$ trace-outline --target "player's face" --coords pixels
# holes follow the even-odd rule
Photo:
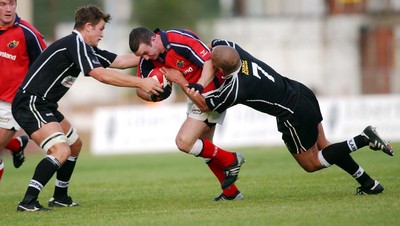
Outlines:
[[[152,38],[151,46],[143,43],[140,44],[138,49],[135,53],[136,56],[140,56],[147,60],[157,60],[160,54],[160,52],[156,47],[155,43]]]
[[[89,45],[93,46],[97,46],[100,41],[103,37],[105,26],[105,22],[106,21],[102,20],[100,22],[95,25],[90,25],[88,29],[87,35],[87,39],[86,41]]]
[[[0,0],[0,26],[9,26],[14,22],[16,15],[16,8],[17,4],[15,0]]]

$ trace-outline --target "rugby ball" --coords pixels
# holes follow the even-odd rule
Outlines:
[[[163,73],[161,72],[159,68],[153,68],[149,73],[148,77],[150,77],[154,79],[160,83],[161,84],[163,84],[163,88],[165,89],[165,87],[170,86],[172,86],[172,83],[169,81],[167,79]]]

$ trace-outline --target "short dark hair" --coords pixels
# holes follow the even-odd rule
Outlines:
[[[110,21],[111,19],[111,15],[103,11],[98,7],[94,5],[87,5],[89,6],[84,6],[77,9],[75,13],[75,22],[74,29],[81,29],[87,23],[91,23],[95,25],[99,23],[102,18],[106,23]]]
[[[151,44],[151,37],[155,36],[155,33],[144,27],[137,27],[139,28],[135,28],[130,32],[129,37],[129,45],[132,52],[134,53],[138,51],[140,44],[152,45]]]

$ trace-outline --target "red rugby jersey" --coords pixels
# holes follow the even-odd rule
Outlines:
[[[13,25],[5,30],[0,30],[0,100],[11,103],[17,90],[27,73],[29,67],[41,52],[46,48],[46,44],[42,35],[30,24],[28,22],[21,19],[17,16]]]
[[[140,63],[138,72],[139,76],[144,77],[155,67],[163,67],[173,68],[182,72],[184,76],[189,83],[197,83],[197,82],[201,76],[202,69],[205,61],[210,60],[210,51],[206,44],[205,44],[192,32],[187,30],[177,29],[163,31],[160,29],[156,29],[155,33],[160,35],[163,44],[166,50],[166,52],[161,55],[158,60],[147,61],[142,58]],[[221,76],[215,76],[214,81],[205,87],[203,92],[205,93],[219,87],[222,82]]]

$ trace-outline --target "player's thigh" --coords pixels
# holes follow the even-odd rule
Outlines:
[[[53,121],[42,125],[40,128],[31,134],[31,139],[50,155],[54,156],[62,165],[66,160],[71,154],[71,150],[69,146],[65,135],[60,123]]]
[[[3,101],[0,100],[0,150],[2,150],[7,144],[10,140],[15,134],[16,130],[20,129],[19,125],[17,123],[14,119],[12,115],[11,108],[11,104],[7,102]]]
[[[189,117],[188,116],[182,125],[177,135],[176,140],[178,147],[181,146],[184,149],[192,148],[191,147],[195,142],[208,128],[208,126],[203,122]]]
[[[319,123],[318,126],[318,137],[317,139],[318,149],[321,150],[325,148],[331,144],[328,139],[327,139],[325,135],[324,130],[322,123]]]
[[[64,132],[59,122],[50,122],[46,124],[42,124],[40,128],[31,134],[31,139],[36,143],[39,145],[45,140],[52,136],[53,134],[60,133],[64,134]]]
[[[201,134],[199,138],[205,140],[209,140],[207,141],[213,142],[213,139],[216,127],[216,124],[212,124],[214,125],[208,125],[204,132]]]

